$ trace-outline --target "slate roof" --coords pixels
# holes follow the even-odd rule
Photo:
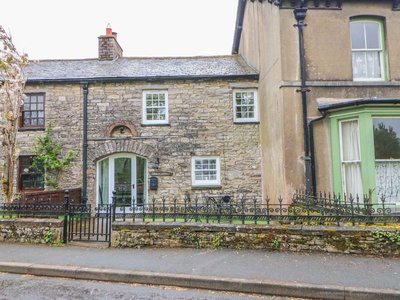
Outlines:
[[[26,71],[28,78],[28,82],[68,82],[95,81],[113,81],[136,80],[176,79],[219,78],[258,78],[258,72],[253,68],[239,55],[232,55],[228,56],[198,57],[152,58],[122,58],[112,61],[100,61],[96,59],[68,60],[44,60],[36,62],[31,62]]]

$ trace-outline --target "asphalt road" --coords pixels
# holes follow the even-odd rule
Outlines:
[[[204,290],[194,290],[164,286],[155,286],[131,284],[120,284],[104,282],[100,282],[41,277],[0,273],[0,300],[23,300],[78,299],[111,299],[160,300],[258,300],[262,299],[287,300],[295,298],[273,297],[233,293],[228,293]]]

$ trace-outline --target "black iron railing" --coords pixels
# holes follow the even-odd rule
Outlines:
[[[169,222],[193,222],[216,223],[259,224],[268,224],[272,222],[284,224],[327,224],[340,226],[348,223],[354,224],[391,223],[400,223],[400,207],[393,204],[386,204],[383,198],[377,203],[371,203],[367,197],[359,198],[350,196],[341,197],[335,194],[322,194],[315,196],[299,193],[295,193],[289,203],[285,203],[281,197],[273,202],[268,197],[264,200],[243,198],[234,199],[228,196],[221,196],[191,197],[187,194],[182,200],[175,197],[171,199],[163,198],[159,199],[153,198],[145,204],[140,206],[132,205],[116,208],[115,218],[124,221],[139,221],[150,222],[154,221]]]
[[[108,217],[111,221],[106,225],[110,227],[112,220],[155,222],[193,222],[216,223],[253,224],[270,224],[271,222],[281,224],[305,224],[309,225],[326,224],[339,226],[345,224],[400,223],[400,206],[393,204],[386,203],[384,198],[379,199],[377,203],[372,203],[368,197],[343,196],[336,194],[321,194],[315,196],[299,192],[294,194],[291,200],[286,201],[281,197],[274,201],[267,197],[266,199],[240,197],[236,198],[224,195],[191,196],[187,194],[181,197],[152,199],[138,203],[130,199],[125,200],[126,205],[116,206],[117,193],[113,194],[111,204],[98,206],[84,205],[76,205],[66,190],[63,204],[51,205],[45,205],[36,200],[29,205],[15,204],[0,204],[0,218],[42,217],[53,218],[78,219],[83,222],[85,218],[96,217],[104,223]]]

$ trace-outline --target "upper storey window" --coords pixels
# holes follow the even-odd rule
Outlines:
[[[233,95],[234,120],[234,122],[258,122],[257,97],[257,90],[234,90]]]
[[[143,94],[143,124],[168,124],[168,96],[167,91],[145,91]]]
[[[22,105],[21,118],[21,128],[45,128],[45,112],[44,108],[45,102],[45,94],[28,94],[24,100],[24,104]]]
[[[350,24],[351,33],[352,55],[353,75],[353,79],[357,81],[372,81],[385,80],[384,44],[383,35],[383,21],[378,20],[353,19]]]

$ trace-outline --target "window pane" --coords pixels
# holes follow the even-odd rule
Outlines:
[[[367,78],[380,78],[381,76],[381,70],[380,61],[379,52],[368,52],[366,53],[367,67]]]
[[[353,73],[353,77],[356,78],[367,78],[367,72],[366,53],[364,52],[354,52],[352,53]]]
[[[352,121],[346,121],[341,123],[341,132],[342,140],[341,138],[342,146],[342,157],[343,161],[360,160],[361,156],[360,154],[359,139],[358,121],[356,119]]]
[[[380,28],[380,27],[379,23],[373,22],[366,22],[365,24],[365,28],[367,44],[367,49],[380,49],[381,47]]]
[[[365,43],[364,26],[364,22],[353,22],[350,24],[351,34],[352,49],[365,49]]]
[[[361,154],[359,141],[359,137],[358,120],[352,120],[350,121],[345,121],[341,122],[341,146],[342,168],[342,184],[343,192],[349,194],[362,196],[363,194],[361,171]]]
[[[33,127],[44,126],[44,119],[45,115],[44,108],[44,101],[45,103],[44,95],[30,95],[24,100],[24,104],[22,108],[22,126],[28,126]]]
[[[400,159],[400,118],[374,118],[373,121],[374,139],[375,159]]]

